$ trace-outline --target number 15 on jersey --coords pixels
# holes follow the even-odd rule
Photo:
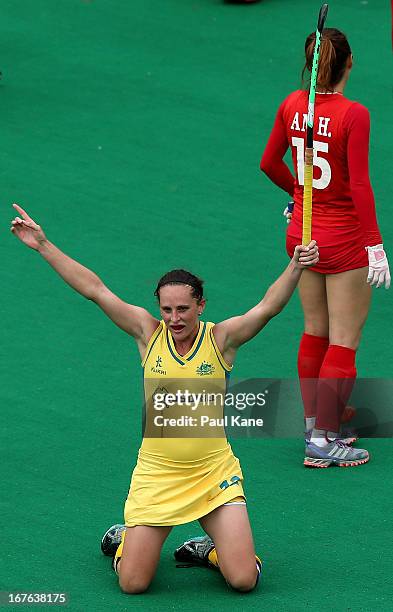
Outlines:
[[[331,168],[328,161],[323,157],[318,154],[321,153],[328,153],[329,145],[328,143],[315,140],[313,142],[313,166],[319,168],[321,172],[320,178],[313,178],[313,187],[320,190],[325,189],[330,184],[331,178]],[[305,144],[304,139],[296,137],[292,137],[292,145],[296,148],[297,166],[297,171],[298,181],[300,185],[304,185],[304,168]]]

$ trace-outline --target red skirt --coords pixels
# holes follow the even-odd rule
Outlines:
[[[320,258],[318,263],[309,269],[322,274],[335,274],[350,270],[368,266],[368,257],[367,252],[364,247],[364,242],[361,236],[354,233],[350,240],[346,235],[342,241],[338,239],[334,245],[324,245],[322,240],[317,240]],[[290,236],[287,232],[286,245],[287,253],[292,259],[295,246],[301,244],[301,237]]]

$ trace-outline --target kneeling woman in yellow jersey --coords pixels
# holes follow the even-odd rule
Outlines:
[[[238,459],[233,454],[222,428],[213,429],[208,436],[197,433],[185,438],[163,426],[163,418],[156,423],[150,419],[157,392],[163,397],[175,392],[185,393],[190,386],[197,388],[201,381],[224,391],[226,378],[231,369],[238,348],[256,335],[288,302],[299,280],[302,270],[317,263],[318,251],[314,241],[307,246],[298,246],[289,265],[258,304],[246,313],[216,324],[200,322],[205,304],[201,280],[184,270],[174,270],[160,279],[156,290],[161,316],[159,320],[140,307],[125,303],[110,291],[94,273],[67,256],[49,242],[41,228],[17,205],[13,205],[19,214],[12,222],[11,231],[25,244],[38,252],[73,289],[96,303],[115,324],[135,338],[142,360],[146,401],[146,428],[125,507],[125,525],[114,525],[104,536],[102,543],[103,552],[114,555],[113,563],[123,592],[140,593],[147,589],[155,573],[162,546],[172,527],[198,519],[207,536],[186,542],[175,551],[176,560],[203,564],[218,567],[229,585],[241,591],[249,591],[257,584],[261,564],[255,553],[242,485],[243,477]],[[219,412],[223,406],[213,409]]]

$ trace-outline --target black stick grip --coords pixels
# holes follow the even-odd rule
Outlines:
[[[328,4],[323,4],[320,10],[318,19],[318,23],[317,28],[320,33],[322,33],[322,32],[327,15],[328,11]]]
[[[306,139],[306,148],[313,148],[313,128],[307,126]]]

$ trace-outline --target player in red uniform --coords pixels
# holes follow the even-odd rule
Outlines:
[[[305,465],[318,467],[359,465],[368,461],[368,451],[352,448],[339,432],[342,415],[353,386],[356,375],[355,358],[362,330],[368,314],[372,285],[390,287],[389,268],[377,222],[374,199],[368,172],[369,114],[365,107],[344,97],[343,92],[353,64],[351,49],[344,34],[334,28],[323,29],[315,106],[312,235],[319,245],[320,259],[318,264],[304,273],[299,284],[299,293],[304,313],[305,329],[299,346],[298,369],[303,399],[306,428],[306,450]],[[308,98],[308,91],[299,90],[290,94],[280,105],[273,128],[261,161],[261,168],[273,182],[289,194],[294,201],[293,214],[283,211],[290,219],[287,234],[287,251],[290,256],[296,243],[301,242],[305,144]],[[305,47],[306,61],[303,71],[311,71],[315,34],[307,36]],[[295,178],[282,158],[289,147],[291,148]]]

